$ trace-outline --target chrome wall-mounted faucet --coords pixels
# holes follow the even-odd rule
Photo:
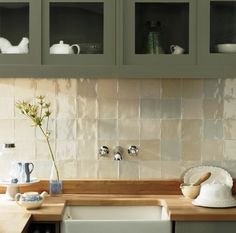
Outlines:
[[[118,160],[116,161],[121,160],[122,160],[122,148],[120,146],[116,146],[114,150],[114,160]]]
[[[109,153],[109,148],[106,146],[101,146],[99,150],[99,155],[102,157],[104,157],[108,155]]]
[[[138,151],[139,151],[137,146],[133,145],[132,145],[130,146],[129,146],[128,150],[128,154],[131,156],[137,156],[138,155]]]

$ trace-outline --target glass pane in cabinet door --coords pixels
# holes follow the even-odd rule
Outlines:
[[[135,54],[189,54],[189,3],[135,3]]]
[[[103,27],[104,23],[104,8],[103,3],[98,3],[92,2],[88,3],[75,2],[71,3],[50,3],[50,54],[78,54],[76,53],[85,54],[103,54],[103,37],[104,31]]]
[[[2,54],[25,54],[29,53],[29,3],[0,3],[0,49]]]
[[[236,53],[236,2],[230,1],[212,1],[210,4],[210,53]]]

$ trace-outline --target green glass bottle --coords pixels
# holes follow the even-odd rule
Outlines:
[[[155,21],[151,20],[153,21],[147,21],[146,26],[147,24],[148,29],[147,44],[147,53],[150,54],[164,54],[164,52],[161,43],[161,25],[160,21]]]

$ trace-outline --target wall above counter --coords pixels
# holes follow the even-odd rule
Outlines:
[[[236,1],[216,0],[166,0],[95,0],[72,0],[68,2],[64,0],[21,0],[17,1],[11,0],[0,0],[0,36],[10,41],[14,46],[18,45],[23,37],[29,38],[29,52],[24,54],[6,54],[2,52],[0,39],[0,76],[9,77],[54,77],[125,78],[200,78],[204,77],[213,78],[234,78],[236,69],[235,62],[236,54],[235,50],[236,40],[236,33],[234,27],[234,22]]]

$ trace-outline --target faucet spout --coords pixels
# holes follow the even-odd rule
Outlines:
[[[122,160],[122,148],[120,146],[116,146],[114,152],[114,160],[118,160],[116,161]]]

